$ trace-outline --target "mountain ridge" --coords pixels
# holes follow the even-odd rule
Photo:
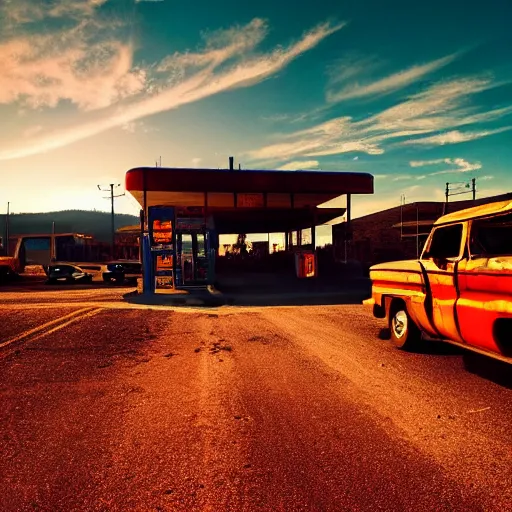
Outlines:
[[[33,213],[18,213],[9,215],[9,235],[42,234],[52,233],[52,223],[55,222],[55,233],[78,233],[90,235],[100,242],[109,242],[111,238],[111,213],[92,210],[64,210],[60,211]],[[125,226],[139,224],[139,217],[128,214],[114,214],[114,226],[116,230]],[[6,214],[1,214],[0,219],[0,236],[5,234],[5,226]]]

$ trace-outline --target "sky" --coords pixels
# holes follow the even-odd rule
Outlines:
[[[9,205],[14,213],[72,209],[109,210],[110,203],[96,185],[120,184],[115,193],[122,194],[125,172],[132,167],[155,165],[161,161],[163,166],[226,168],[230,154],[243,169],[315,169],[373,173],[375,180],[375,195],[353,197],[353,212],[355,217],[398,205],[400,201],[443,200],[447,181],[454,192],[476,177],[478,198],[512,191],[512,29],[512,1],[433,0],[426,2],[367,0],[260,0],[256,2],[194,0],[0,0],[0,210]],[[137,202],[128,194],[116,199],[116,212],[139,214]]]

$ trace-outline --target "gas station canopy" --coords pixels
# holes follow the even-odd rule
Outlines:
[[[152,206],[169,206],[195,208],[200,212],[214,216],[217,233],[260,233],[292,231],[326,223],[345,214],[345,208],[317,208],[321,204],[346,194],[373,194],[373,175],[363,173],[324,171],[295,171],[216,169],[141,167],[129,170],[126,174],[126,189],[139,203],[144,210]]]

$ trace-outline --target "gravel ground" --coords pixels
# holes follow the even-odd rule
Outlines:
[[[0,311],[0,323],[10,329],[8,337],[33,329],[33,325],[63,318],[0,353],[0,511],[296,511],[443,511],[500,511],[512,509],[512,380],[508,367],[443,346],[434,346],[423,355],[398,351],[380,338],[382,324],[359,305],[257,308],[225,307],[214,310],[184,309],[121,308],[112,297],[111,304],[78,310],[62,297],[61,306],[54,300],[16,309],[16,302],[4,301]]]

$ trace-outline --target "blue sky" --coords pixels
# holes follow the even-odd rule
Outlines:
[[[123,183],[128,168],[154,164],[161,156],[163,166],[226,167],[229,154],[244,168],[322,169],[369,172],[375,175],[375,196],[354,198],[355,216],[397,205],[403,193],[407,200],[443,200],[445,183],[467,182],[476,176],[479,197],[512,191],[512,29],[512,2],[500,0],[481,2],[450,0],[424,2],[365,0],[328,1],[262,0],[257,2],[152,0],[3,0],[0,4],[0,205],[10,201],[14,212],[43,211],[75,208],[108,210],[109,206],[96,184]],[[136,214],[139,209],[130,195],[117,199],[116,211]]]

